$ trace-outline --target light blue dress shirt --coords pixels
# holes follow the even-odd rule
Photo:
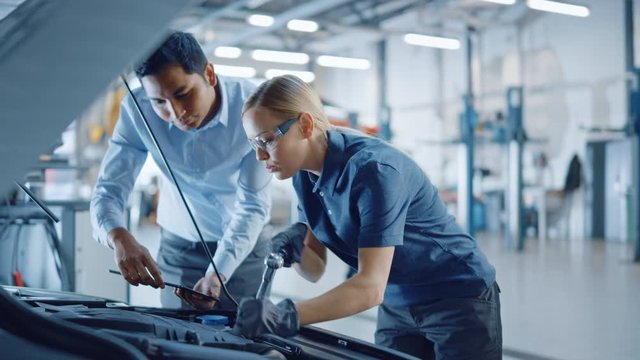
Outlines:
[[[259,163],[247,140],[241,121],[241,112],[244,101],[256,87],[246,80],[218,77],[219,93],[221,97],[221,106],[214,118],[202,128],[186,132],[158,118],[142,88],[135,90],[134,93],[176,177],[206,241],[217,241],[219,245],[213,258],[219,272],[229,279],[235,270],[252,250],[262,229],[269,219],[271,202],[268,187],[271,177],[263,165]],[[162,171],[157,221],[162,228],[188,240],[198,241],[197,232],[159,155],[130,96],[126,96],[121,105],[120,117],[103,160],[91,202],[91,218],[95,237],[100,243],[109,246],[107,235],[115,227],[125,227],[124,208],[135,181],[149,152]]]

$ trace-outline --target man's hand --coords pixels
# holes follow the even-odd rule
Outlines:
[[[307,230],[307,226],[302,223],[296,223],[274,236],[271,241],[272,247],[272,252],[283,254],[284,264],[285,267],[289,267],[294,263],[300,263],[302,251],[304,247],[304,240]]]
[[[299,330],[299,324],[298,313],[295,305],[292,300],[286,299],[275,305],[270,301],[265,299],[261,300],[250,298],[243,298],[239,304],[236,323],[233,329],[234,334],[252,338],[268,333],[272,333],[281,336],[286,337],[295,335]]]
[[[215,272],[209,272],[195,284],[193,290],[198,292],[218,299],[220,295],[221,287],[220,281],[218,279]],[[210,310],[215,306],[216,302],[214,301],[202,299],[193,294],[187,293],[180,289],[174,289],[174,294],[195,308],[201,310]],[[225,275],[219,274],[223,281],[225,281]]]
[[[147,285],[157,288],[164,288],[164,283],[159,268],[151,256],[147,248],[139,244],[129,231],[123,228],[117,228],[108,233],[114,248],[114,254],[116,263],[127,282],[135,286],[140,284]]]

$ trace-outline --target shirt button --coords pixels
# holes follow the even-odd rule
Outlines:
[[[330,210],[328,210],[328,214],[331,215],[332,215],[332,211]]]
[[[320,191],[319,194],[322,198],[324,196],[324,192]]]

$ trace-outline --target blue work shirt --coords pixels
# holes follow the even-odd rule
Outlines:
[[[259,163],[247,140],[242,124],[241,113],[244,101],[256,88],[248,81],[217,76],[221,105],[213,119],[201,128],[185,132],[158,117],[142,88],[136,89],[134,93],[180,185],[205,240],[219,242],[213,259],[219,271],[228,279],[239,265],[252,250],[262,229],[269,219],[271,202],[268,188],[271,178],[264,165]],[[149,153],[162,171],[161,184],[157,215],[157,222],[162,228],[183,238],[193,241],[199,240],[196,230],[160,157],[130,96],[122,101],[119,121],[109,142],[109,147],[103,160],[91,202],[91,217],[95,236],[99,242],[108,245],[107,234],[116,227],[125,227],[123,213],[126,202],[136,179]]]
[[[328,130],[328,150],[320,177],[306,171],[300,171],[294,176],[293,183],[299,199],[299,221],[307,224],[318,240],[354,269],[358,267],[358,248],[395,246],[390,274],[383,301],[390,305],[413,305],[441,299],[477,296],[495,282],[495,270],[479,248],[474,238],[464,232],[447,210],[435,187],[415,162],[405,154],[382,140],[350,131]]]

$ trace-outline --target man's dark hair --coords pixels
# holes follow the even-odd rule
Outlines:
[[[141,78],[148,75],[155,75],[161,72],[167,65],[174,64],[180,65],[184,71],[188,74],[196,73],[202,76],[208,61],[202,49],[193,35],[183,32],[175,31],[166,39],[158,49],[140,64],[136,67],[135,72],[137,77]]]

